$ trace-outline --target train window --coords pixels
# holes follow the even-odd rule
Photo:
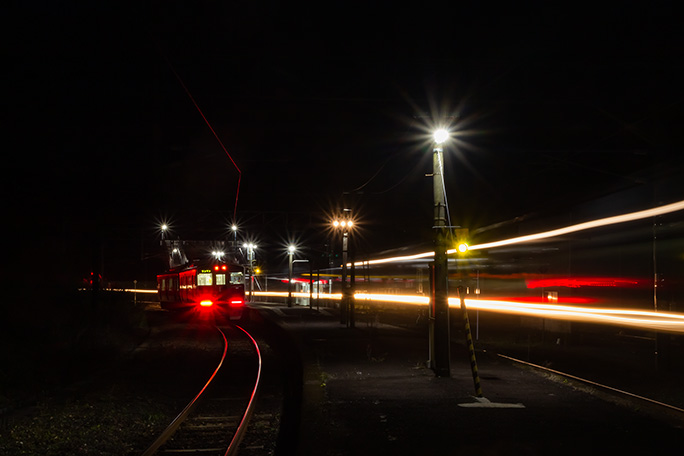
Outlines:
[[[165,291],[166,287],[165,288],[166,283],[166,279],[162,279],[161,284],[161,290],[164,291]]]
[[[210,273],[201,273],[197,275],[197,285],[200,286],[211,286],[212,284],[212,274]]]
[[[231,272],[230,277],[230,283],[233,284],[242,284],[244,280],[243,277],[243,273],[241,272]]]
[[[216,274],[216,285],[225,285],[226,283],[226,275],[224,274]]]

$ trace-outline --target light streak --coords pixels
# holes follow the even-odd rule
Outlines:
[[[158,293],[158,290],[156,289],[123,289],[124,292],[141,293],[147,293],[149,294]]]
[[[483,244],[469,245],[467,250],[474,250],[485,249],[549,238],[584,230],[633,221],[679,211],[684,209],[684,200],[673,203],[645,210],[599,219],[552,230]],[[416,254],[355,262],[355,266],[373,265],[434,257],[434,252],[425,252]],[[449,255],[458,253],[458,249],[450,249],[445,252]],[[347,266],[351,266],[350,262]]]
[[[660,312],[641,310],[573,306],[565,305],[522,302],[492,299],[465,299],[466,307],[471,309],[560,320],[606,324],[650,330],[677,333],[684,333],[684,314],[671,312]],[[429,304],[429,297],[417,295],[404,295],[357,293],[353,297],[358,301],[385,303],[392,303],[424,307]],[[321,299],[336,300],[341,299],[341,294],[314,293],[312,297]],[[288,292],[255,292],[255,296],[287,297]],[[460,300],[451,296],[448,300],[450,307],[460,308]],[[307,298],[311,296],[308,292],[294,292],[293,297]]]
[[[517,237],[499,241],[470,246],[468,250],[476,250],[497,247],[553,237],[584,230],[633,221],[673,212],[684,210],[684,201],[681,201],[646,210],[599,219],[544,232]]]

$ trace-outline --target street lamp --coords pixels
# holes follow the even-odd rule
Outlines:
[[[230,228],[233,233],[233,242],[232,249],[233,255],[236,255],[238,247],[237,242],[237,232],[238,228],[236,224],[232,224]]]
[[[351,285],[347,280],[348,244],[350,232],[355,223],[351,220],[351,209],[344,209],[345,215],[338,219],[333,220],[332,224],[335,229],[342,229],[342,296],[340,310],[340,323],[351,327],[355,327],[354,305]]]
[[[249,274],[249,289],[250,303],[253,297],[254,271],[254,252],[257,247],[254,243],[244,243],[243,246],[247,251],[248,266]]]
[[[161,232],[161,238],[160,245],[163,245],[165,234],[168,229],[168,225],[164,223],[160,226]]]
[[[293,256],[296,249],[295,245],[288,245],[289,265],[289,269],[288,292],[288,298],[287,303],[288,307],[292,307],[292,288],[293,266]]]
[[[433,276],[430,305],[430,319],[429,332],[430,354],[429,364],[437,376],[450,377],[450,347],[448,293],[447,233],[446,201],[443,170],[443,145],[449,138],[449,132],[443,128],[434,132],[433,155],[433,194],[434,208],[433,237],[435,252],[432,268]]]

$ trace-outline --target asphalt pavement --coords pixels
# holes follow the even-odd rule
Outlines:
[[[251,318],[262,319],[282,331],[284,344],[297,353],[298,362],[291,362],[291,369],[301,369],[300,403],[296,410],[298,425],[289,427],[284,433],[298,435],[282,454],[317,455],[376,455],[384,453],[395,455],[473,455],[678,454],[684,445],[684,414],[668,411],[542,372],[475,347],[483,397],[476,397],[469,355],[464,342],[451,340],[451,376],[438,378],[426,365],[428,355],[427,334],[377,321],[358,321],[353,329],[340,323],[339,311],[333,308],[290,307],[272,303],[251,303]]]

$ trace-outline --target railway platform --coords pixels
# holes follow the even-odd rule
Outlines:
[[[301,455],[443,455],[447,454],[492,455],[648,454],[654,454],[665,448],[680,448],[684,439],[684,414],[663,410],[612,395],[517,363],[475,345],[483,397],[476,397],[469,355],[464,343],[451,340],[451,376],[438,378],[426,365],[428,350],[426,334],[400,327],[376,322],[357,321],[354,329],[340,323],[339,311],[333,308],[314,309],[270,303],[250,303],[249,318],[266,322],[282,334],[279,341],[291,355],[286,361],[291,369],[300,370],[301,386],[292,399],[298,402],[289,412],[290,425],[283,431],[290,440],[289,451]]]

